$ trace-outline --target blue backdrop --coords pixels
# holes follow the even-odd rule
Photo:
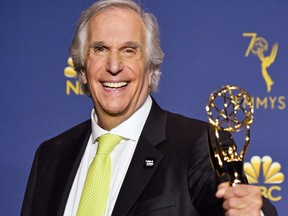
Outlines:
[[[162,44],[165,54],[162,70],[163,74],[158,93],[153,95],[163,108],[202,120],[207,120],[205,108],[209,94],[223,85],[229,84],[241,86],[249,92],[254,99],[255,119],[251,129],[251,144],[245,159],[247,171],[251,176],[250,180],[260,186],[264,193],[277,208],[280,216],[287,214],[288,187],[286,178],[288,174],[287,148],[288,94],[288,1],[257,0],[211,1],[184,0],[180,1],[174,0],[141,0],[142,4],[157,16],[160,25]],[[0,112],[1,124],[1,153],[0,215],[7,216],[19,215],[24,192],[35,151],[41,142],[89,118],[92,104],[89,98],[80,94],[76,80],[63,71],[69,65],[67,61],[69,57],[68,48],[74,32],[76,23],[81,12],[94,1],[64,0],[38,1],[34,0],[18,1],[2,0],[0,10],[0,42],[0,67],[2,87]],[[258,173],[255,169],[257,163],[262,165]]]

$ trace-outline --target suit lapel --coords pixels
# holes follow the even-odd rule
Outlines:
[[[62,146],[65,146],[61,150],[61,152],[58,159],[59,161],[56,167],[57,167],[53,184],[53,190],[50,197],[50,207],[48,211],[51,212],[47,215],[63,215],[69,194],[76,174],[83,155],[91,133],[90,121],[88,121],[71,131],[70,136],[70,138],[64,138],[63,140]]]
[[[159,106],[153,101],[152,107],[144,127],[136,148],[125,178],[118,197],[113,211],[112,216],[126,216],[129,212],[143,191],[156,170],[158,166],[164,155],[156,147],[160,142],[164,141],[166,136],[165,132],[166,124],[167,117],[165,112],[161,110]],[[154,163],[153,167],[149,168],[145,166],[145,161],[148,159],[152,159]]]

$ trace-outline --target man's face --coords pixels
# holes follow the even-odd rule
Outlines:
[[[105,127],[112,122],[115,122],[108,127],[114,127],[129,118],[145,101],[149,93],[149,85],[151,77],[151,73],[147,71],[147,57],[146,50],[144,25],[140,17],[134,11],[127,9],[112,8],[102,12],[91,19],[89,27],[88,36],[89,53],[86,59],[86,71],[82,75],[83,83],[88,84],[100,125],[105,129],[111,129]]]

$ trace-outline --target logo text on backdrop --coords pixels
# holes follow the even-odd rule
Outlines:
[[[250,162],[248,162],[244,163],[244,169],[247,177],[250,184],[258,184],[260,183],[259,187],[262,191],[262,195],[271,200],[272,201],[278,201],[282,199],[282,196],[280,195],[279,194],[282,189],[280,184],[283,183],[285,178],[283,173],[279,171],[282,169],[281,168],[281,164],[277,162],[273,162],[271,157],[269,156],[260,157],[258,156],[253,156],[250,160]]]

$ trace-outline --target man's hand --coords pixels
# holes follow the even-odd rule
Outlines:
[[[228,183],[221,183],[218,187],[218,189],[216,195],[217,198],[224,198],[223,207],[226,212],[226,216],[233,216],[237,215],[246,216],[260,216],[261,206],[262,208],[262,200],[261,193],[260,189],[256,186],[241,184],[232,187],[228,185],[230,184]]]

